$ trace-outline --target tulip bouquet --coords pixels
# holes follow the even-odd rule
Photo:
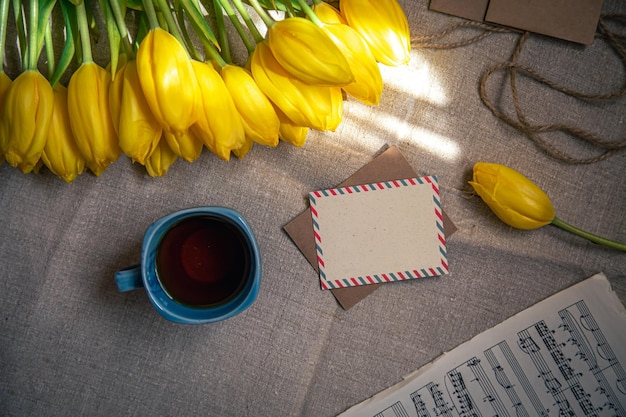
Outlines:
[[[491,163],[479,162],[474,165],[473,172],[473,180],[469,182],[476,192],[497,216],[501,220],[508,225],[519,229],[530,230],[552,224],[591,241],[617,250],[626,251],[626,244],[604,238],[582,230],[565,222],[557,217],[552,204],[547,194],[533,182],[518,171],[503,165]]]
[[[69,183],[87,169],[98,176],[122,154],[145,167],[149,176],[163,176],[178,157],[190,162],[196,160],[205,147],[226,162],[232,154],[242,159],[254,145],[275,146],[282,140],[302,147],[309,130],[334,131],[341,122],[344,97],[348,95],[368,105],[378,105],[384,86],[378,64],[397,66],[409,62],[410,36],[406,17],[397,0],[341,0],[338,8],[319,0],[309,4],[304,0],[197,0],[100,0],[93,5],[85,0],[0,0],[0,46],[4,52],[8,25],[14,21],[22,67],[13,81],[4,73],[4,53],[0,54],[0,158],[25,173],[36,172],[43,166]],[[105,68],[94,61],[91,48],[98,14],[104,18],[111,60]],[[249,55],[240,66],[232,61],[226,25],[232,23]],[[64,35],[62,51],[54,51],[52,39],[60,26]],[[15,19],[8,21],[10,3]],[[66,87],[60,80],[69,79]]]

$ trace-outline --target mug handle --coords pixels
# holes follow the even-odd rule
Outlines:
[[[141,264],[136,264],[117,271],[114,274],[117,287],[120,292],[125,292],[144,287],[142,279]]]

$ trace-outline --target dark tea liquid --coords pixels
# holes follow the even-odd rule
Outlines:
[[[204,306],[220,304],[232,298],[243,286],[249,272],[250,256],[243,237],[239,230],[218,218],[207,216],[199,216],[184,219],[177,223],[163,236],[156,257],[157,274],[162,285],[170,297],[179,302],[191,306]]]

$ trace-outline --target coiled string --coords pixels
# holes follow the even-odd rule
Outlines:
[[[541,149],[550,156],[563,162],[571,164],[589,164],[609,158],[626,148],[626,138],[616,141],[608,141],[595,134],[575,126],[560,123],[548,124],[533,124],[528,121],[521,107],[518,92],[518,75],[522,75],[561,93],[581,100],[594,101],[605,101],[626,97],[626,83],[616,91],[599,94],[588,94],[570,89],[544,77],[530,67],[519,62],[519,58],[529,34],[518,30],[490,25],[482,22],[463,21],[435,34],[412,37],[412,46],[416,48],[439,49],[451,49],[466,46],[479,41],[495,33],[520,33],[516,46],[509,60],[492,66],[483,73],[480,80],[479,89],[480,98],[487,108],[498,118],[522,132],[528,137]],[[507,115],[498,108],[489,96],[487,89],[488,80],[495,72],[508,71],[511,89],[511,95],[515,116]],[[544,137],[545,133],[558,131],[578,139],[598,149],[601,154],[587,158],[575,157],[564,152]],[[605,40],[617,54],[626,69],[626,61],[625,37],[608,29],[607,22],[626,23],[626,15],[622,14],[602,15],[599,22],[596,37]],[[441,42],[445,37],[456,31],[464,29],[479,29],[480,33],[469,38],[453,42]]]

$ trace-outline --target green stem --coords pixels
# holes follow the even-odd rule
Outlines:
[[[261,43],[264,39],[258,30],[252,19],[248,13],[241,0],[233,0],[234,5],[240,15],[246,24],[256,43]],[[228,3],[228,0],[226,0],[221,3]]]
[[[20,62],[22,70],[24,70],[28,63],[28,57],[27,55],[28,51],[26,31],[26,24],[25,20],[23,7],[21,0],[12,0],[13,16],[16,25],[17,37],[21,52],[20,56],[21,62]]]
[[[27,66],[27,70],[35,70],[37,67],[37,55],[38,47],[37,49],[38,25],[38,11],[39,9],[37,0],[30,0],[29,5],[30,8],[29,13],[29,31],[28,36],[29,46],[28,44],[29,52]]]
[[[268,28],[272,26],[275,22],[271,17],[260,4],[259,4],[257,0],[249,0],[249,4],[253,7],[256,12],[263,21]]]
[[[620,250],[626,252],[626,244],[619,242],[607,239],[596,235],[582,230],[563,221],[556,217],[552,220],[552,224],[572,233],[591,241],[595,243],[604,245],[608,247]]]
[[[310,20],[318,26],[323,26],[323,23],[318,17],[305,0],[297,0],[298,4],[299,4],[306,15]]]
[[[216,49],[214,45],[205,38],[201,36],[201,41],[205,47],[205,51],[208,56],[209,60],[214,60],[220,68],[225,66],[228,64]]]
[[[230,47],[226,31],[224,18],[223,15],[223,11],[220,1],[212,0],[213,6],[215,13],[216,24],[219,42],[221,49],[221,55],[227,63],[232,63],[232,58],[230,50]]]
[[[4,55],[6,40],[6,31],[8,16],[9,4],[9,0],[0,0],[0,72],[4,72]]]
[[[54,51],[52,36],[51,26],[51,22],[49,18],[44,35],[45,43],[46,56],[48,63],[48,77],[52,77],[54,73],[56,65]]]
[[[222,9],[225,11],[229,18],[229,19],[237,31],[249,54],[254,50],[255,46],[248,38],[243,26],[236,15],[235,11],[227,0],[213,0],[216,8],[216,13],[219,15]],[[218,10],[218,5],[222,8]],[[226,43],[228,43],[226,38]]]
[[[79,33],[81,41],[82,51],[82,63],[88,63],[93,62],[90,40],[89,30],[89,26],[85,6],[85,2],[81,1],[76,7],[78,24]]]
[[[155,9],[154,10],[154,5],[151,0],[142,0],[143,8],[146,15],[148,19],[148,22],[151,29],[153,29],[160,28],[160,24],[159,24]]]
[[[194,44],[189,35],[189,32],[186,27],[187,13],[179,1],[177,6],[176,15],[181,32],[185,40],[185,44],[190,55],[193,59],[198,60],[202,60],[202,58],[196,49]],[[195,28],[195,24],[191,26]]]
[[[134,58],[134,52],[131,40],[119,2],[116,0],[108,0],[111,7],[122,42],[125,52],[130,59]]]

